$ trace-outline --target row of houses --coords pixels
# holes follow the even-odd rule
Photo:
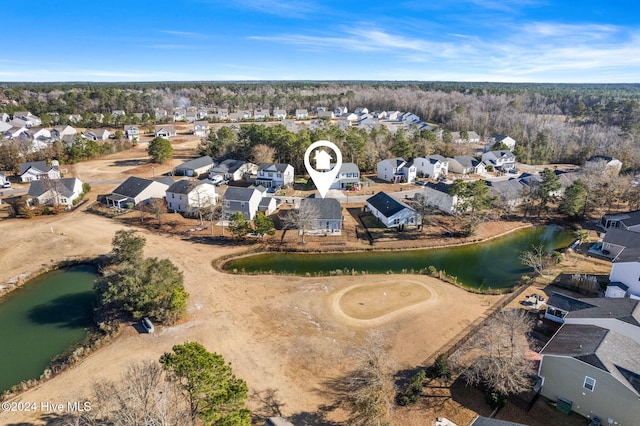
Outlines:
[[[462,175],[477,174],[485,174],[488,166],[502,172],[508,172],[516,169],[517,159],[511,151],[488,151],[482,155],[482,161],[468,155],[458,155],[447,159],[439,154],[419,157],[410,162],[400,157],[383,160],[377,164],[377,177],[382,180],[390,182],[404,182],[411,183],[418,177],[427,177],[438,179],[445,176],[450,172]]]

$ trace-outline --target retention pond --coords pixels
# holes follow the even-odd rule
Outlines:
[[[47,273],[32,280],[0,299],[0,393],[25,380],[38,379],[52,359],[85,338],[92,327],[92,310],[94,299],[93,284],[97,276],[96,268],[89,265],[81,265]]]
[[[483,243],[443,248],[394,251],[331,253],[324,254],[294,253],[264,253],[232,259],[224,264],[223,269],[228,272],[239,272],[264,274],[327,275],[341,273],[363,272],[377,274],[411,272],[417,273],[432,266],[450,276],[456,277],[458,283],[466,287],[480,289],[500,289],[513,287],[523,275],[531,274],[531,269],[523,265],[520,260],[521,252],[529,250],[534,246],[543,245],[549,250],[555,250],[567,247],[572,241],[572,233],[558,226],[549,225],[524,229]]]

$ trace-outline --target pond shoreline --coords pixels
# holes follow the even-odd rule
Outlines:
[[[398,248],[385,247],[377,248],[375,246],[365,249],[346,249],[312,250],[314,249],[302,250],[298,249],[266,250],[262,247],[255,247],[239,254],[232,254],[214,259],[212,263],[213,268],[222,273],[237,275],[271,275],[268,273],[249,273],[231,272],[224,269],[225,265],[230,261],[238,259],[267,253],[316,254],[366,253],[375,252],[390,252],[441,249],[446,248],[461,247],[488,242],[497,238],[503,237],[518,231],[536,226],[542,226],[555,224],[554,222],[550,222],[542,224],[535,224],[531,222],[523,223],[519,226],[506,231],[472,241],[454,242],[450,244],[443,244],[431,246],[404,247]],[[301,276],[295,274],[284,273],[275,275],[286,275]]]

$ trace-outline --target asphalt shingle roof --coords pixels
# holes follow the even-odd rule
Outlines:
[[[399,201],[384,192],[380,192],[366,200],[367,202],[373,206],[377,210],[386,217],[390,217],[404,209],[409,209],[413,211],[413,209],[407,205]]]
[[[113,194],[118,194],[130,198],[134,198],[147,188],[153,181],[147,179],[131,176],[120,185],[113,191]]]

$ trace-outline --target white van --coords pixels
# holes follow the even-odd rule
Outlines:
[[[210,176],[209,179],[214,185],[219,185],[223,183],[224,179],[225,178],[221,175],[215,174],[217,175]]]

